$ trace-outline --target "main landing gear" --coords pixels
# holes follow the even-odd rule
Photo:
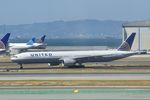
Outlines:
[[[23,65],[22,64],[18,64],[20,65],[20,69],[23,69]]]

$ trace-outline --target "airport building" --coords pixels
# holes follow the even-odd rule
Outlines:
[[[122,26],[123,42],[132,32],[136,32],[136,36],[132,47],[132,50],[150,50],[150,20],[146,20],[142,21],[137,21],[124,23]]]

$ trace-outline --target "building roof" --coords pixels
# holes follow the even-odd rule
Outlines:
[[[137,21],[124,23],[122,26],[125,27],[150,27],[150,20],[145,20],[143,21]]]

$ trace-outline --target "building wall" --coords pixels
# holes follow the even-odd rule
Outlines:
[[[145,49],[150,50],[150,27],[144,27],[146,28],[142,28],[140,29],[141,37],[141,48]]]
[[[123,34],[123,42],[126,38],[127,37],[133,32],[136,32],[136,36],[132,47],[132,50],[144,50],[142,49],[150,50],[150,27],[124,27],[122,28]]]

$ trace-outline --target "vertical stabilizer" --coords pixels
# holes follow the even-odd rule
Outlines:
[[[45,39],[46,35],[44,35],[39,39],[37,39],[36,43],[43,43]]]
[[[135,37],[136,33],[132,33],[120,46],[118,49],[120,51],[130,51]]]
[[[28,44],[26,45],[33,45],[34,42],[35,44],[35,38],[34,37],[26,43]]]
[[[8,33],[1,39],[0,44],[0,49],[6,49],[7,44],[10,36],[10,33]]]

